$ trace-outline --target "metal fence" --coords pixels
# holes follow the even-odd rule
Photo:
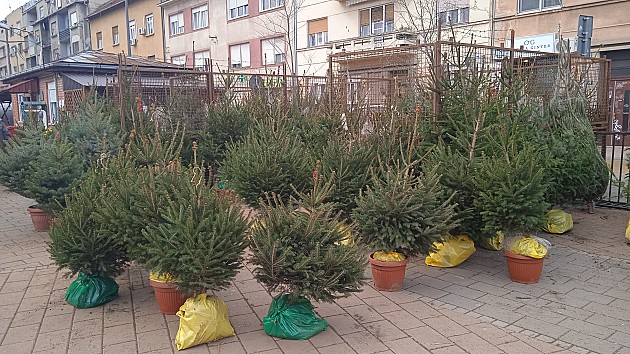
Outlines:
[[[627,150],[630,145],[630,132],[596,132],[597,144],[610,170],[608,187],[605,193],[596,201],[596,205],[630,210],[630,187],[629,164],[630,152]]]
[[[446,82],[461,74],[476,75],[484,75],[489,85],[500,89],[502,80],[506,80],[508,76],[523,80],[525,93],[531,98],[538,98],[548,101],[554,91],[563,57],[556,53],[545,53],[516,49],[447,41],[357,52],[342,52],[330,56],[329,71],[329,79],[335,85],[346,91],[345,95],[337,96],[337,100],[345,98],[363,98],[365,107],[377,107],[406,95],[425,94],[422,98],[431,109],[430,115],[439,116],[440,98],[445,92],[439,90],[437,83]],[[610,61],[602,58],[581,57],[576,55],[568,55],[568,76],[579,85],[589,102],[591,122],[596,130],[608,130],[608,96]],[[353,86],[356,81],[362,84]]]

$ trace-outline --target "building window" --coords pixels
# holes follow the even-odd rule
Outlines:
[[[52,21],[50,25],[50,30],[51,36],[56,36],[57,25],[56,21]]]
[[[199,7],[192,9],[192,28],[193,30],[206,27],[208,26],[208,5],[204,5]]]
[[[97,49],[103,49],[103,45],[102,32],[97,32],[96,35]]]
[[[23,72],[25,68],[24,64],[20,64],[20,73],[22,70]]]
[[[394,4],[387,4],[389,5],[384,5],[362,10],[360,12],[360,35],[363,36],[386,33],[394,30]]]
[[[0,59],[5,58],[6,56],[5,47],[3,46],[4,47],[0,47]]]
[[[77,41],[72,43],[71,54],[75,54],[79,52],[80,50],[79,46],[79,42]]]
[[[311,47],[322,45],[328,42],[328,22],[326,17],[322,19],[308,21],[308,46]]]
[[[562,6],[562,0],[519,0],[519,12],[535,11],[539,11],[544,9],[558,7]]]
[[[283,0],[260,0],[260,11],[264,11],[280,7],[284,5],[285,1]]]
[[[248,15],[248,0],[228,0],[228,19],[233,19],[244,16]]]
[[[153,18],[153,14],[148,14],[150,15],[146,15],[145,19],[146,27],[146,35],[150,35],[154,34],[154,27]]]
[[[112,32],[113,44],[114,46],[119,44],[119,35],[118,26],[114,26],[113,28],[112,26]]]
[[[440,12],[439,15],[442,25],[452,25],[468,23],[469,19],[470,7],[465,7],[463,8],[459,8]]]
[[[41,19],[45,17],[44,10],[44,6],[40,6],[39,11],[39,18]]]
[[[195,52],[194,55],[194,64],[195,68],[200,70],[207,71],[207,64],[206,64],[209,59],[209,51],[203,51],[201,52]]]
[[[137,39],[137,35],[135,19],[128,22],[129,28],[129,34],[130,38],[132,41]]]
[[[262,40],[261,44],[262,52],[262,61],[264,65],[269,65],[276,64],[284,62],[285,58],[285,45],[284,41],[282,37]]]
[[[250,66],[250,50],[249,43],[245,43],[243,44],[230,46],[230,63],[232,68],[244,68]]]
[[[72,27],[76,26],[78,22],[77,18],[77,14],[76,12],[72,12],[71,14],[70,12],[70,23],[71,27]]]
[[[185,66],[186,64],[186,56],[184,55],[179,55],[181,56],[177,56],[171,57],[171,63],[177,65]]]
[[[184,24],[183,13],[177,13],[179,14],[172,15],[169,17],[170,27],[170,33],[171,35],[175,35],[184,33]]]

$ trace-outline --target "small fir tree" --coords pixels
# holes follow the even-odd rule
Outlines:
[[[44,133],[40,130],[27,126],[23,129],[19,130],[14,139],[7,142],[2,150],[0,148],[0,183],[13,191],[26,196],[26,189],[25,182],[28,175],[29,165],[40,153],[47,139]]]
[[[65,196],[70,194],[74,183],[80,179],[85,172],[83,163],[77,154],[72,144],[59,141],[55,142],[43,148],[39,155],[29,164],[29,170],[25,185],[29,196],[36,200],[38,207],[47,212],[55,214],[65,207]]]
[[[276,124],[267,122],[250,131],[247,137],[242,142],[230,145],[222,170],[231,187],[250,205],[256,205],[268,193],[276,194],[283,202],[287,202],[293,193],[294,188],[299,192],[307,190],[312,186],[310,177],[312,172],[313,159],[304,145],[294,133],[287,123]]]
[[[182,173],[175,186],[180,190],[179,197],[170,199],[160,209],[160,217],[163,222],[149,224],[141,231],[146,240],[139,248],[145,253],[143,264],[154,272],[171,275],[175,279],[177,288],[188,294],[194,294],[201,289],[216,290],[229,286],[231,280],[236,274],[241,265],[242,254],[246,245],[245,235],[248,225],[240,210],[219,199],[215,192],[204,185],[201,176],[196,169],[194,173]]]
[[[363,241],[378,250],[401,253],[407,256],[426,254],[434,250],[434,242],[441,242],[444,235],[457,226],[454,211],[455,205],[451,201],[453,196],[446,196],[439,182],[439,177],[434,170],[429,170],[423,173],[416,173],[411,166],[399,168],[383,165],[380,172],[374,173],[372,184],[357,200],[357,207],[353,212],[352,216],[358,226],[359,235]],[[382,175],[382,179],[376,176]]]
[[[260,216],[252,228],[251,243],[250,247],[253,255],[251,261],[255,265],[254,276],[272,292],[278,292],[289,297],[290,301],[296,301],[300,298],[329,302],[339,297],[344,297],[359,291],[364,281],[363,274],[366,261],[361,248],[354,243],[346,242],[353,231],[353,227],[343,224],[339,214],[335,214],[330,206],[324,203],[332,188],[330,181],[325,185],[315,172],[315,185],[309,194],[300,194],[300,200],[293,200],[300,206],[297,210],[286,204],[278,195],[268,194],[266,202],[260,204]]]

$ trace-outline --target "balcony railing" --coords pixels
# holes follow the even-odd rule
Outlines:
[[[333,53],[344,51],[356,51],[376,49],[393,47],[397,47],[416,44],[417,36],[411,32],[405,31],[396,31],[375,35],[355,37],[341,40],[331,41]]]
[[[59,41],[62,42],[66,42],[70,40],[70,28],[66,28],[64,29],[60,29],[59,34]]]
[[[28,10],[32,8],[36,5],[37,1],[38,0],[29,0],[23,5],[22,6],[22,11],[23,13],[28,11]]]

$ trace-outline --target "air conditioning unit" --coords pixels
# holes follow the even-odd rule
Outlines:
[[[283,63],[285,61],[285,57],[284,53],[278,53],[280,54],[275,54],[275,63]]]
[[[138,34],[141,35],[145,35],[146,31],[145,33],[145,28],[138,28]]]
[[[137,43],[137,39],[131,39],[130,44],[131,46],[135,46]]]

